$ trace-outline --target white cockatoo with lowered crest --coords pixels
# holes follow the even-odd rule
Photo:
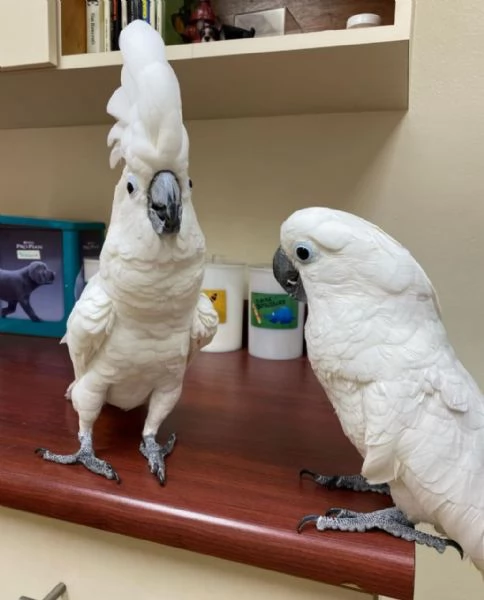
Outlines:
[[[100,257],[100,271],[91,278],[69,316],[64,341],[67,345],[74,369],[74,379],[67,392],[79,417],[80,450],[70,455],[57,454],[45,449],[37,450],[44,459],[63,464],[81,464],[94,473],[120,481],[117,473],[109,463],[95,456],[93,446],[93,426],[105,403],[129,410],[146,403],[148,407],[140,448],[152,471],[161,483],[165,482],[165,458],[173,449],[176,434],[171,435],[164,446],[155,441],[159,428],[180,397],[186,368],[195,353],[214,338],[218,323],[218,316],[209,299],[201,292],[205,255],[205,241],[191,201],[191,183],[188,173],[189,140],[183,123],[180,91],[176,76],[166,59],[164,43],[159,34],[147,23],[138,20],[129,24],[120,34],[120,45],[123,61],[120,86],[109,100],[107,111],[117,120],[107,138],[111,147],[111,168],[123,159],[125,164],[115,191],[110,223]]]
[[[437,295],[427,275],[408,250],[376,226],[353,214],[321,207],[297,210],[282,224],[279,248],[273,257],[274,276],[289,294],[308,303],[308,318],[305,328],[308,356],[313,370],[339,417],[343,430],[364,459],[361,474],[340,476],[322,475],[304,469],[301,473],[309,476],[322,486],[390,493],[395,507],[364,514],[337,508],[320,515],[307,515],[298,528],[313,522],[318,530],[362,531],[379,529],[398,537],[430,546],[441,552],[449,545],[470,558],[480,571],[484,573],[484,397],[475,381],[459,360],[448,338],[441,316]],[[445,537],[431,535],[414,527],[420,522],[431,524]]]

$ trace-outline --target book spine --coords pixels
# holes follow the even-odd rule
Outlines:
[[[158,32],[163,38],[163,32],[164,8],[164,4],[163,0],[154,0],[155,8],[155,28]]]
[[[111,51],[111,0],[104,0],[103,30],[104,32],[104,51]]]
[[[148,0],[141,0],[142,13],[141,18],[145,21],[149,22],[149,17]]]
[[[155,7],[156,3],[155,0],[148,0],[149,14],[149,22],[153,28],[154,27],[155,27],[156,20],[155,13]]]
[[[120,0],[111,0],[111,50],[119,50],[119,44],[118,42],[121,29],[121,5]]]
[[[130,0],[121,0],[121,29],[125,28],[129,22],[128,7],[128,1]]]
[[[87,40],[86,49],[88,53],[103,52],[103,47],[102,34],[103,30],[102,25],[102,11],[101,0],[86,0],[86,8]]]
[[[129,10],[129,22],[131,22],[137,19],[138,17],[138,0],[128,0],[130,9]]]

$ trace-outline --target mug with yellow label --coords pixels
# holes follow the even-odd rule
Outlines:
[[[205,271],[202,286],[202,290],[210,299],[219,316],[219,324],[217,332],[211,343],[203,348],[202,351],[213,352],[226,352],[240,349],[242,345],[244,301],[246,282],[246,265],[237,263],[210,262],[205,264]]]

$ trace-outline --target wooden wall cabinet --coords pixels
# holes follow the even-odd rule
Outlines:
[[[57,0],[24,0],[12,2],[2,0],[2,17],[0,21],[0,70],[17,70],[58,66],[58,7]]]
[[[185,120],[209,119],[388,110],[406,110],[408,106],[410,47],[413,13],[413,0],[396,0],[393,24],[356,30],[333,29],[271,37],[171,46],[167,48],[167,55],[180,81]],[[112,119],[106,112],[106,103],[120,82],[121,52],[61,55],[56,69],[27,69],[20,73],[0,72],[0,129],[13,128],[96,125],[111,123]],[[55,0],[27,0],[12,4],[14,16],[3,21],[0,29],[8,29],[8,36],[1,35],[0,48],[7,43],[16,50],[1,51],[11,68],[51,65],[55,63],[55,48],[60,37],[55,26]],[[22,13],[30,11],[33,32],[26,36],[18,25]],[[25,42],[31,34],[34,43],[29,47]]]
[[[69,600],[162,600],[262,600],[269,597],[279,600],[370,600],[380,593],[400,600],[412,600],[414,585],[414,545],[379,532],[365,534],[329,532],[322,534],[308,528],[300,535],[296,528],[301,516],[336,505],[366,511],[387,507],[390,499],[378,494],[350,494],[343,490],[325,490],[297,477],[301,465],[321,465],[322,472],[333,472],[335,459],[342,473],[358,471],[362,460],[341,431],[332,408],[306,360],[266,361],[251,357],[244,351],[220,354],[201,353],[187,371],[182,400],[163,424],[160,440],[169,432],[177,432],[177,447],[167,465],[167,485],[162,487],[153,477],[137,448],[146,410],[124,411],[105,406],[96,424],[95,443],[102,457],[110,460],[122,479],[120,485],[96,476],[79,466],[63,467],[43,460],[33,452],[38,445],[66,452],[76,445],[77,414],[62,396],[73,371],[67,351],[54,339],[0,335],[0,456],[0,563],[2,567],[0,598],[7,600],[23,595],[39,598],[60,581],[68,586]],[[295,408],[299,397],[306,400]]]

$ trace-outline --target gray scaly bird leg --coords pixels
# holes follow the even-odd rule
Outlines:
[[[81,464],[93,473],[103,476],[110,480],[115,480],[119,483],[120,479],[113,467],[107,462],[96,457],[93,450],[92,437],[92,432],[79,432],[78,436],[80,443],[80,448],[76,453],[68,455],[55,454],[44,448],[40,448],[36,449],[36,453],[40,455],[43,459],[60,464]]]
[[[300,476],[302,477],[306,475],[319,485],[328,489],[346,489],[359,492],[373,492],[386,495],[390,495],[390,487],[386,484],[370,484],[362,475],[332,476],[321,475],[306,469],[300,470]]]
[[[339,508],[333,508],[326,512],[324,516],[308,515],[301,520],[298,526],[299,534],[308,523],[315,523],[316,529],[320,531],[333,530],[348,532],[362,532],[374,529],[383,531],[393,536],[433,548],[440,553],[444,552],[447,546],[455,548],[463,559],[463,550],[455,541],[429,534],[416,530],[414,524],[396,507],[389,508],[367,513],[361,513]]]
[[[166,444],[162,446],[156,442],[154,434],[144,435],[143,440],[140,445],[139,450],[148,461],[148,464],[151,472],[157,476],[161,484],[164,485],[166,481],[165,458],[170,455],[174,447],[176,440],[176,435],[172,432]]]

